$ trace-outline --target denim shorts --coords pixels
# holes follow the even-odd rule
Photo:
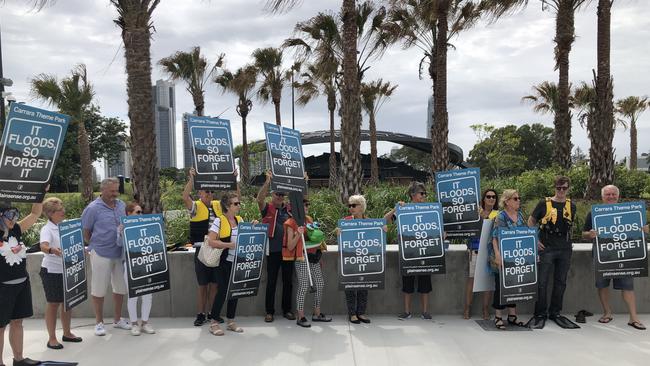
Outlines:
[[[614,289],[619,290],[632,291],[634,286],[633,285],[634,281],[633,277],[624,277],[620,278],[613,278],[613,285]],[[612,279],[608,278],[604,279],[596,280],[595,284],[598,289],[604,288],[608,288]]]

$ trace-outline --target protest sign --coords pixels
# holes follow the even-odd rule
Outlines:
[[[493,220],[484,218],[482,226],[479,244],[479,252],[477,256],[474,272],[473,292],[494,291],[495,288],[494,277],[488,265],[489,250],[488,246],[492,246],[492,230]]]
[[[55,164],[63,145],[70,117],[65,115],[40,109],[19,103],[12,103],[0,143],[0,199],[18,202],[26,202],[31,203],[42,202],[45,194],[45,188],[49,181],[55,168]]]
[[[243,222],[238,224],[238,230],[235,253],[228,290],[228,299],[256,296],[258,291],[267,242],[268,224],[255,224]]]
[[[400,267],[402,275],[439,274],[445,274],[444,240],[442,226],[442,211],[440,203],[410,203],[402,206],[396,205],[396,220],[398,232],[398,241],[400,252]]]
[[[267,150],[272,174],[271,189],[275,191],[287,192],[294,191],[305,193],[306,189],[306,183],[304,177],[304,162],[302,149],[301,136],[299,131],[267,123],[264,123]]]
[[[65,220],[59,224],[59,234],[63,265],[64,304],[67,311],[78,305],[87,299],[87,289],[86,270],[85,251],[82,230],[82,226],[81,219]]]
[[[518,302],[535,300],[537,295],[537,232],[536,228],[520,227],[512,228],[499,228],[499,250],[501,255],[502,261],[500,268],[500,303],[505,304]]]
[[[230,124],[228,120],[200,116],[186,115],[192,150],[192,159],[196,174],[194,178],[194,188],[202,190],[232,190],[236,188],[236,179],[234,175],[235,165],[233,157],[233,145]]]
[[[123,244],[126,256],[127,270],[127,283],[130,297],[135,297],[170,289],[170,281],[164,234],[163,216],[159,214],[122,216],[121,221],[123,228]]]
[[[596,265],[596,279],[603,279],[621,277],[648,277],[647,240],[643,228],[646,222],[646,207],[644,201],[638,202],[629,202],[613,204],[592,205],[592,223],[597,235],[595,241]]]
[[[339,220],[338,225],[340,232],[338,239],[340,257],[339,290],[378,289],[384,289],[385,267],[386,234],[383,228],[385,224],[385,219],[355,219],[353,220]]]
[[[479,236],[481,227],[480,222],[481,218],[479,213],[480,207],[480,170],[477,168],[464,169],[438,172],[435,173],[436,189],[438,201],[443,207],[443,215],[444,229],[448,238],[455,238],[459,237],[468,238],[474,236]]]

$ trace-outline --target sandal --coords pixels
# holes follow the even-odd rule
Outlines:
[[[218,322],[213,322],[215,323],[210,324],[209,331],[212,335],[218,336],[222,336],[225,334],[223,330],[220,327]]]
[[[632,327],[638,330],[646,330],[646,328],[641,322],[637,321],[632,321],[634,322],[628,322],[627,324]]]
[[[607,316],[603,315],[597,322],[605,324],[611,322],[613,319],[613,317],[609,316]]]
[[[519,321],[517,321],[517,315],[509,315],[508,314],[507,319],[508,324],[517,326],[521,327],[525,327],[526,326],[523,322]]]
[[[242,328],[237,326],[237,325],[234,321],[230,321],[229,323],[228,321],[227,328],[230,332],[231,331],[238,333],[243,333],[244,330]]]
[[[503,321],[502,317],[495,316],[495,321],[494,319],[495,325],[495,327],[500,330],[506,330],[506,327]]]

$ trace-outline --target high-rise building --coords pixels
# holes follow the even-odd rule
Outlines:
[[[123,176],[129,178],[131,177],[132,169],[131,151],[130,147],[125,144],[125,142],[122,142],[122,146],[126,149],[120,153],[118,159],[114,164],[110,164],[106,161],[104,161],[104,177],[112,177]]]
[[[185,113],[183,115],[182,125],[183,137],[183,142],[184,168],[192,167],[192,147],[190,141],[189,131],[187,121],[189,114]]]
[[[157,149],[158,167],[163,168],[176,167],[176,144],[175,121],[175,87],[173,83],[162,80],[157,81],[153,87],[152,85],[155,128]]]
[[[433,98],[431,95],[428,99],[427,108],[427,113],[426,134],[427,138],[431,138],[431,128],[433,124],[433,113],[434,105]]]

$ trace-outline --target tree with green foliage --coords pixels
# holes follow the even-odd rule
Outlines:
[[[288,75],[286,70],[282,69],[283,51],[279,48],[268,47],[255,49],[252,54],[254,66],[257,68],[257,73],[262,79],[257,94],[260,100],[265,103],[270,101],[274,104],[276,124],[281,127],[281,118],[280,105],[283,87]]]
[[[616,102],[616,112],[622,117],[617,119],[618,123],[630,129],[630,170],[637,170],[637,151],[638,147],[637,134],[637,122],[640,115],[650,106],[648,103],[648,97],[629,96],[628,98],[621,99]]]
[[[392,150],[386,157],[392,161],[403,162],[416,169],[421,171],[430,172],[431,164],[431,154],[426,152],[421,151],[407,146],[403,146],[400,148]]]
[[[391,85],[390,82],[384,82],[381,78],[369,83],[361,83],[361,104],[369,119],[370,142],[371,152],[371,177],[370,182],[375,185],[379,180],[379,173],[377,151],[377,139],[376,116],[378,112],[385,102],[392,94],[398,85]]]

